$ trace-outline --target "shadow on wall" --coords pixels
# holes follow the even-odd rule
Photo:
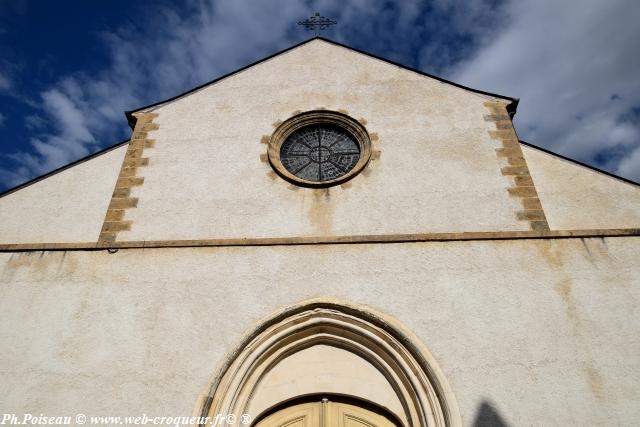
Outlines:
[[[480,406],[477,412],[475,419],[473,423],[473,427],[508,427],[508,425],[500,416],[496,409],[493,408],[488,402],[484,401]]]

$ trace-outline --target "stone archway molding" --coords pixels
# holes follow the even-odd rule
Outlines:
[[[361,306],[355,306],[332,299],[314,299],[286,308],[262,322],[244,337],[241,344],[226,358],[217,374],[210,383],[207,394],[199,401],[198,415],[212,419],[218,414],[243,414],[261,380],[278,362],[299,351],[318,344],[330,345],[356,354],[375,366],[386,378],[400,400],[410,427],[441,426],[461,426],[461,420],[456,400],[449,385],[433,357],[424,345],[398,321],[389,316]]]

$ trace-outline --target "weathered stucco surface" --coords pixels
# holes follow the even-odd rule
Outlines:
[[[0,198],[0,243],[90,242],[97,240],[126,149],[126,145],[117,148]]]
[[[625,182],[527,146],[522,145],[522,148],[551,229],[640,228],[640,187]]]
[[[433,354],[455,393],[465,424],[472,424],[481,405],[486,402],[510,425],[633,425],[640,416],[640,337],[640,238],[531,240],[386,244],[122,250],[114,254],[98,251],[0,253],[0,342],[0,397],[4,412],[115,414],[190,415],[220,361],[257,322],[284,307],[309,298],[328,296],[371,307],[395,317],[418,336]]]
[[[149,133],[157,144],[145,152],[151,163],[141,171],[145,182],[131,192],[139,201],[137,208],[127,212],[126,219],[134,221],[131,230],[118,234],[118,240],[190,239],[335,235],[462,231],[527,230],[528,224],[515,218],[520,203],[508,195],[509,179],[500,173],[503,161],[496,156],[495,149],[502,146],[487,133],[496,126],[482,117],[489,112],[483,104],[487,98],[320,40],[315,40],[176,101],[156,108],[158,129]],[[275,130],[274,124],[292,116],[294,112],[320,108],[346,111],[352,118],[365,120],[367,130],[378,137],[373,147],[381,156],[370,163],[363,172],[344,185],[321,190],[313,190],[294,186],[277,176],[264,158],[268,147],[260,141]]]

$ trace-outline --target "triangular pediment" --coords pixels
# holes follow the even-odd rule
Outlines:
[[[640,225],[640,190],[635,186],[576,166],[518,143],[510,118],[518,101],[510,98],[471,89],[317,37],[175,97],[128,113],[135,128],[129,143],[5,195],[0,200],[1,244],[50,242],[83,242],[89,245],[107,245],[119,242],[167,242],[212,241],[233,244],[240,242],[308,242],[340,240],[396,240],[482,236],[500,233],[510,236],[592,229],[635,229]],[[310,111],[321,116],[343,117],[366,136],[368,157],[357,174],[325,188],[310,188],[285,177],[272,160],[274,142],[283,125]],[[595,194],[607,202],[585,209],[585,201]],[[29,220],[30,228],[20,226]]]
[[[327,44],[338,48],[345,49],[368,58],[385,63],[391,66],[399,68],[418,75],[444,83],[463,90],[504,100],[509,102],[509,112],[514,115],[518,103],[518,99],[481,90],[465,86],[432,74],[423,71],[352,47],[320,36],[317,36],[280,51],[219,77],[205,83],[196,87],[167,99],[160,101],[132,110],[125,112],[132,129],[135,124],[136,120],[134,113],[154,108],[167,103],[175,101],[188,96],[209,86],[230,78],[251,68],[276,58],[281,55],[286,54],[293,50],[306,47],[313,44]]]

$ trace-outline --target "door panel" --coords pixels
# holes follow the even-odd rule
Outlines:
[[[258,423],[256,427],[320,427],[320,414],[321,406],[317,403],[304,403],[306,404],[295,405],[276,412],[270,415]]]
[[[330,402],[329,407],[331,415],[330,419],[332,420],[331,427],[395,427],[395,424],[390,421],[385,417],[357,406],[340,403],[336,403]]]

